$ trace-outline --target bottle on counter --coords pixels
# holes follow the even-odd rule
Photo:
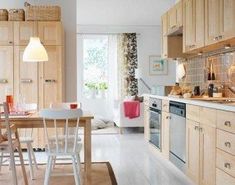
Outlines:
[[[209,97],[213,97],[213,94],[214,84],[209,84],[208,89],[208,95]]]

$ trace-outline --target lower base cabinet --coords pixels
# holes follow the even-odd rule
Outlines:
[[[190,120],[187,119],[186,126],[186,165],[187,163],[186,171],[187,175],[197,184],[204,185],[215,185],[216,175],[215,168],[216,170],[216,128]]]

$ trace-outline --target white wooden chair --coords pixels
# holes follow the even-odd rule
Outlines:
[[[83,145],[78,141],[78,137],[79,119],[82,114],[82,109],[71,109],[73,110],[65,109],[45,109],[40,112],[40,116],[43,117],[44,130],[47,144],[46,149],[47,154],[48,158],[47,166],[45,174],[44,185],[48,185],[49,183],[50,176],[53,176],[52,172],[53,168],[52,167],[54,158],[59,157],[68,156],[72,160],[75,183],[76,185],[80,185],[80,152]],[[65,128],[64,132],[60,132],[59,126]],[[70,128],[74,128],[75,132],[70,133]],[[57,175],[72,175],[64,173],[62,174],[54,174]],[[51,133],[52,127],[54,134]],[[50,135],[49,133],[48,129],[50,129]],[[71,121],[71,120],[73,120],[73,125]],[[74,125],[74,121],[77,123]]]
[[[37,161],[36,160],[35,153],[34,153],[32,145],[34,141],[32,136],[33,132],[33,129],[19,129],[20,140],[21,144],[25,144],[26,145],[28,157],[29,165],[30,176],[33,181],[35,178],[34,173],[33,166],[33,164],[35,168],[38,169]],[[27,111],[36,111],[37,109],[37,104],[24,104],[20,107],[24,110]]]
[[[15,158],[14,151],[16,150],[18,151],[23,175],[24,183],[26,185],[28,185],[27,175],[26,174],[23,157],[19,139],[19,135],[15,126],[15,125],[10,123],[9,120],[9,115],[8,111],[9,109],[7,104],[5,103],[1,104],[0,105],[0,111],[1,113],[2,109],[4,110],[4,114],[0,114],[0,135],[3,136],[3,131],[6,132],[5,136],[7,136],[7,138],[1,140],[0,143],[0,151],[3,153],[10,154],[10,166],[12,174],[12,181],[13,185],[18,185],[17,175],[16,171]]]

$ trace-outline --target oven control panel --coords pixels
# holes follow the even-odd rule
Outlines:
[[[149,100],[149,104],[150,108],[152,108],[160,110],[162,109],[162,100],[160,99],[154,98],[150,98]]]

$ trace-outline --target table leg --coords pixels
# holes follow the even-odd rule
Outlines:
[[[86,122],[84,128],[84,167],[85,177],[89,182],[89,180],[91,176],[91,120],[86,120]]]

